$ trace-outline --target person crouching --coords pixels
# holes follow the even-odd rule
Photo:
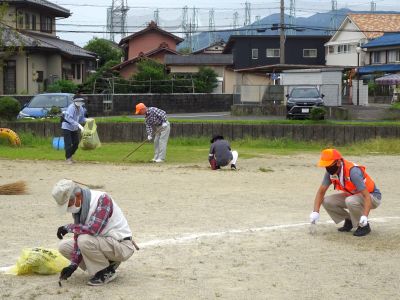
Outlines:
[[[216,170],[221,168],[230,164],[231,170],[236,170],[236,164],[238,157],[238,151],[232,151],[229,142],[221,135],[214,135],[210,141],[211,144],[209,154],[209,162],[212,170]]]

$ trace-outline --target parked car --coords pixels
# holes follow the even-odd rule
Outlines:
[[[314,107],[321,107],[325,105],[323,99],[325,95],[320,93],[317,87],[311,86],[305,87],[294,87],[289,94],[286,95],[287,99],[287,105],[286,103],[287,112],[287,116],[286,114],[287,119],[295,118],[296,117],[301,118],[305,118],[309,117],[311,109]]]
[[[39,94],[33,97],[23,108],[18,114],[17,119],[29,118],[33,119],[40,118],[44,118],[48,117],[50,110],[55,107],[60,109],[61,113],[65,113],[66,109],[72,102],[74,94],[70,93],[47,93],[43,94]],[[84,106],[85,116],[87,116],[87,112]]]

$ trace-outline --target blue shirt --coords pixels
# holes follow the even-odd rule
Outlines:
[[[78,106],[78,107],[73,103],[68,106],[68,107],[65,113],[64,114],[64,119],[68,122],[62,122],[61,128],[64,129],[72,131],[76,131],[79,129],[78,124],[80,123],[84,123],[86,122],[86,118],[84,116],[84,111],[82,106]]]
[[[350,178],[351,182],[355,185],[358,192],[359,192],[365,189],[366,187],[361,169],[358,167],[352,167],[350,171]],[[330,175],[328,172],[326,172],[322,183],[323,186],[328,186],[331,184]],[[380,192],[375,183],[374,190],[371,194],[376,198],[380,200],[381,200],[381,192]]]

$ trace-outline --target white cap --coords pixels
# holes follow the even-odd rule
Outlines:
[[[85,100],[84,98],[77,98],[73,99],[74,104],[78,106],[82,106],[84,104]]]
[[[60,213],[66,213],[70,197],[74,190],[76,186],[76,184],[71,180],[65,179],[61,179],[63,180],[58,181],[55,186],[54,186],[52,191],[52,195],[56,202]]]

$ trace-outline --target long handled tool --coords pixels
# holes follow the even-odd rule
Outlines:
[[[150,140],[146,139],[140,144],[140,145],[133,150],[127,155],[122,159],[124,160],[134,153],[135,152],[140,148],[147,142]],[[160,128],[155,132],[154,136],[155,136],[160,132],[161,132],[163,128],[161,125]]]

